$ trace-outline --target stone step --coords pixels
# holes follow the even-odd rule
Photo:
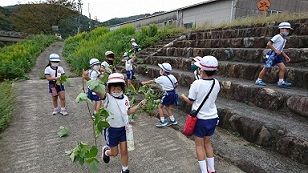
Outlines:
[[[267,43],[272,37],[266,37],[262,36],[260,37],[246,37],[215,39],[201,39],[191,40],[187,39],[177,40],[172,43],[173,48],[174,47],[181,48],[187,47],[208,48],[225,48],[229,47],[238,48],[265,48]],[[299,36],[291,36],[287,39],[287,43],[285,47],[286,48],[307,48],[308,46],[308,36],[306,35],[303,35]]]
[[[269,84],[265,87],[261,87],[254,84],[254,82],[241,79],[232,78],[228,78],[217,75],[216,78],[220,80],[221,85],[221,89],[220,96],[225,98],[232,99],[236,101],[250,105],[254,105],[261,108],[272,111],[283,110],[290,116],[299,116],[308,117],[308,90],[293,87],[287,88],[279,88],[275,85]],[[173,69],[172,73],[177,79],[180,86],[190,86],[194,79],[192,72],[182,71],[184,70]],[[138,65],[136,69],[135,68],[135,73],[142,74],[150,78],[154,78],[160,76],[159,73],[160,68],[156,65],[146,65]]]
[[[218,60],[227,61],[249,62],[252,63],[259,63],[263,62],[263,57],[269,49],[259,48],[193,48],[189,47],[185,48],[167,47],[156,50],[156,56],[166,56],[187,57],[191,57],[200,56],[211,55],[215,56]],[[308,67],[308,48],[290,48],[283,51],[289,56],[291,60],[288,64],[288,66],[304,67]]]
[[[262,36],[267,37],[271,37],[279,33],[278,26],[280,22],[275,22],[277,23],[269,23],[252,25],[244,26],[236,26],[225,28],[219,28],[206,30],[202,30],[191,32],[186,34],[188,40],[192,40],[213,39],[222,39],[231,38],[252,37],[258,37]],[[290,33],[293,35],[308,35],[308,19],[302,19],[304,20],[290,21],[289,21],[294,29],[295,30]]]
[[[238,78],[255,81],[257,78],[259,73],[263,67],[263,63],[251,63],[239,62],[223,61],[219,61],[219,69],[217,74],[227,77]],[[156,65],[159,63],[169,62],[174,69],[178,69],[186,71],[190,71],[191,59],[183,57],[159,56],[148,56],[143,63],[151,65]],[[285,74],[285,80],[291,82],[292,86],[300,88],[308,89],[308,80],[304,80],[308,78],[308,67],[294,67],[290,66],[292,67],[287,67]],[[268,72],[264,79],[265,82],[275,84],[278,80],[279,69],[276,65],[272,70]]]
[[[283,165],[287,166],[289,162],[293,164],[298,164],[301,168],[298,169],[307,169],[308,161],[308,123],[306,117],[290,116],[282,111],[268,111],[264,109],[227,99],[219,95],[216,103],[219,111],[220,120],[219,127],[234,132],[242,137],[249,142],[262,146],[262,148],[256,147],[252,144],[247,143],[240,147],[234,147],[234,141],[224,141],[219,137],[214,137],[213,142],[219,145],[219,141],[215,141],[215,139],[225,143],[220,143],[221,147],[216,151],[220,152],[220,156],[233,160],[245,160],[250,159],[255,160],[262,159],[256,162],[250,161],[254,164],[256,164],[263,169],[270,169],[268,168],[278,169],[268,165],[273,162],[277,162]],[[185,121],[186,117],[192,107],[182,102],[179,107],[174,107],[177,111],[179,125],[181,127],[175,127],[175,129],[181,130]],[[137,78],[137,82],[153,79],[153,77],[145,76],[138,73]],[[189,88],[187,87],[180,86],[176,89],[179,94],[184,93],[187,95]],[[296,163],[278,155],[272,151],[277,152],[301,164]],[[156,84],[152,84],[153,88],[160,89]],[[262,157],[263,153],[267,155],[266,157]],[[184,113],[178,113],[179,111],[183,111]],[[268,161],[263,162],[263,158]],[[228,144],[227,149],[224,145]],[[272,173],[277,171],[268,171]],[[225,140],[228,137],[224,136]]]

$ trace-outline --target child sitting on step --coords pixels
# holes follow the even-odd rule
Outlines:
[[[255,83],[257,85],[262,86],[266,86],[266,82],[263,82],[263,78],[268,70],[270,70],[273,66],[277,65],[279,68],[279,80],[277,84],[278,87],[290,87],[291,83],[284,81],[284,76],[286,69],[286,67],[283,62],[283,58],[284,58],[286,62],[290,62],[290,58],[289,57],[283,50],[284,46],[285,48],[286,39],[291,29],[292,31],[293,29],[289,22],[281,22],[278,27],[280,31],[280,33],[271,38],[267,45],[271,50],[267,53],[267,57],[264,63],[265,64],[263,68],[259,74],[258,78]]]
[[[162,63],[164,64],[159,64],[157,65],[161,68],[160,70],[160,74],[161,76],[155,79],[147,81],[142,82],[141,84],[144,85],[154,83],[154,82],[160,84],[162,88],[165,92],[158,106],[159,116],[160,116],[160,120],[157,124],[156,122],[156,127],[160,127],[174,125],[178,123],[173,115],[171,110],[169,106],[175,103],[176,97],[176,93],[175,88],[178,86],[177,79],[171,74],[170,73],[172,69],[171,65],[168,63]],[[165,108],[169,116],[170,120],[167,122],[165,119],[164,115],[163,108]]]

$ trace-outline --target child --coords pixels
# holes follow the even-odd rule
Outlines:
[[[100,64],[101,64],[99,60],[95,58],[92,58],[90,61],[90,68],[91,68],[88,72],[87,77],[84,76],[84,77],[87,81],[90,80],[99,80],[101,78],[101,74],[99,70],[100,70],[101,66]],[[101,106],[101,102],[100,98],[96,95],[97,94],[88,88],[88,98],[93,101],[94,101],[94,109],[93,114],[95,115],[98,111]]]
[[[114,53],[111,51],[106,51],[105,53],[106,61],[102,62],[101,65],[101,71],[110,74],[114,72],[115,72],[114,60],[115,56],[114,58]],[[112,70],[111,68],[110,70],[110,66],[113,66]]]
[[[286,38],[291,30],[294,30],[291,27],[290,23],[286,22],[281,22],[278,27],[280,31],[280,33],[274,36],[267,44],[267,46],[271,49],[267,54],[267,58],[265,62],[265,64],[263,68],[259,74],[258,78],[255,83],[257,85],[262,86],[266,86],[266,82],[265,84],[262,79],[265,75],[267,71],[277,64],[279,68],[279,80],[277,84],[278,87],[290,87],[291,83],[284,81],[284,75],[286,68],[286,67],[283,62],[284,57],[286,62],[290,62],[290,58],[283,52],[283,48],[285,47]]]
[[[197,66],[193,63],[198,62],[199,62],[201,58],[200,56],[196,56],[195,58],[192,58],[191,65],[191,70],[192,70],[194,74],[195,80],[199,80],[200,79],[200,75],[198,71],[198,66]]]
[[[130,58],[132,57],[128,56],[128,54],[126,51],[123,55],[124,59],[121,61],[125,62],[125,66],[127,78],[127,82],[128,86],[131,86],[132,85],[132,81],[134,78],[134,74],[133,67],[134,57]]]
[[[122,173],[129,173],[128,166],[128,156],[126,136],[126,131],[128,123],[128,115],[136,112],[140,106],[140,104],[145,105],[145,99],[135,106],[131,108],[129,102],[128,97],[125,95],[123,93],[125,86],[124,76],[119,73],[113,73],[109,75],[107,85],[107,94],[102,94],[101,92],[97,92],[98,96],[102,99],[104,107],[110,112],[109,116],[107,120],[110,125],[109,128],[104,129],[104,133],[107,146],[103,147],[102,157],[104,162],[107,163],[110,161],[110,156],[114,156],[114,157],[118,155],[118,145],[120,145],[120,149],[122,165]]]
[[[177,79],[171,74],[170,73],[172,69],[171,65],[168,63],[162,63],[164,64],[159,64],[157,65],[161,68],[160,70],[160,74],[161,76],[153,80],[142,82],[142,85],[150,84],[155,82],[156,83],[160,84],[162,88],[165,92],[158,106],[159,115],[161,120],[157,123],[156,122],[156,127],[160,127],[174,125],[178,123],[173,115],[171,110],[169,106],[175,103],[176,96],[175,95],[176,93],[175,88],[178,86]],[[165,108],[169,116],[170,120],[167,122],[164,117],[163,107]]]
[[[195,63],[200,69],[201,80],[195,80],[191,86],[188,97],[183,94],[179,97],[184,101],[192,105],[192,110],[197,110],[199,106],[202,102],[211,89],[212,85],[214,84],[212,91],[200,110],[197,115],[198,119],[195,126],[193,133],[195,141],[196,151],[198,161],[202,173],[215,173],[214,164],[214,158],[213,149],[210,142],[210,138],[214,133],[217,124],[219,120],[215,103],[218,94],[220,90],[220,86],[218,81],[212,77],[214,74],[218,66],[218,62],[216,58],[212,56],[204,56],[200,61]],[[207,158],[208,166],[206,166],[205,153]]]
[[[132,38],[131,41],[132,47],[134,50],[134,55],[133,53],[134,57],[139,50],[139,47],[137,43],[136,43],[134,38]]]
[[[52,115],[56,115],[59,112],[58,107],[58,97],[60,100],[61,109],[60,113],[65,116],[69,114],[68,113],[65,107],[65,88],[63,84],[61,83],[60,78],[61,75],[65,74],[64,70],[60,65],[59,67],[60,57],[58,54],[52,53],[49,57],[49,64],[46,66],[45,71],[45,76],[46,78],[49,82],[49,87],[48,85],[49,91],[50,94],[51,92],[53,105],[54,108],[52,114]]]

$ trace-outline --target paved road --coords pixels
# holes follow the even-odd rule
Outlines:
[[[0,172],[10,172],[27,173],[31,172],[46,173],[68,173],[72,172],[77,173],[90,172],[87,165],[82,167],[77,163],[72,163],[67,155],[65,155],[65,151],[74,148],[78,142],[88,142],[93,143],[92,132],[92,121],[90,117],[87,113],[87,107],[85,103],[76,103],[75,99],[78,94],[82,92],[82,81],[81,77],[69,78],[72,87],[66,87],[66,99],[69,116],[64,116],[60,115],[52,116],[52,105],[50,96],[47,92],[47,81],[39,78],[42,74],[47,63],[49,53],[61,53],[63,47],[63,43],[55,43],[43,52],[37,59],[37,64],[29,75],[30,80],[17,82],[13,85],[16,90],[16,105],[15,110],[11,124],[1,135],[0,144]],[[131,172],[140,173],[194,173],[199,172],[199,168],[194,149],[194,142],[184,136],[179,132],[170,127],[162,128],[156,128],[154,125],[157,119],[149,116],[144,113],[140,113],[135,120],[133,126],[136,149],[129,153],[129,164]],[[119,157],[112,158],[109,164],[104,164],[100,158],[100,172],[109,173],[120,172],[121,166]],[[217,156],[216,163],[217,172],[224,173],[237,173],[242,171],[225,161]],[[69,128],[69,136],[61,138],[57,135],[60,125]],[[99,149],[104,143],[101,136],[99,139]],[[67,65],[62,60],[61,65],[68,71]]]

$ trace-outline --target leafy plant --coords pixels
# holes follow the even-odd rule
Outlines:
[[[69,131],[68,130],[68,129],[62,126],[61,126],[58,132],[58,136],[61,137],[67,136]]]
[[[10,81],[7,81],[0,83],[0,111],[0,132],[4,130],[8,125],[11,119],[15,102],[15,94]]]
[[[139,88],[138,92],[144,95],[145,96],[146,104],[146,105],[142,107],[142,111],[143,110],[151,115],[155,115],[155,111],[157,110],[157,107],[160,102],[159,95],[160,94],[156,92],[148,85],[144,85]]]

